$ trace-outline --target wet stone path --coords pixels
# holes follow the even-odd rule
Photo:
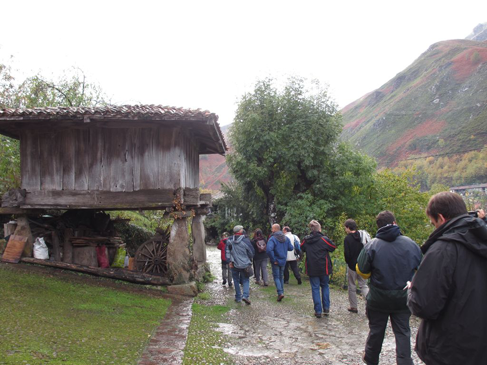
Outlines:
[[[176,296],[170,296],[172,302],[166,313],[164,318],[154,333],[153,333],[149,342],[137,364],[142,365],[177,364],[181,364],[183,360],[188,330],[191,321],[193,298],[180,297]]]
[[[322,318],[315,318],[311,296],[309,281],[303,279],[303,284],[299,286],[291,273],[290,284],[285,285],[285,298],[280,302],[276,302],[277,294],[271,278],[269,287],[263,287],[256,284],[254,278],[251,278],[250,305],[234,302],[234,289],[222,285],[220,253],[215,247],[207,247],[207,258],[212,274],[217,278],[213,282],[206,285],[206,289],[211,295],[211,299],[203,302],[207,305],[217,304],[229,306],[231,310],[226,314],[224,323],[219,323],[218,329],[227,341],[222,349],[234,358],[235,364],[304,364],[347,365],[362,364],[362,356],[368,332],[368,326],[365,314],[365,301],[359,297],[359,314],[354,314],[347,311],[349,305],[347,290],[332,289],[330,315]],[[379,364],[395,364],[395,340],[389,322]],[[413,348],[419,322],[417,318],[411,317],[412,342]],[[416,355],[413,350],[413,360],[415,364],[423,364]]]

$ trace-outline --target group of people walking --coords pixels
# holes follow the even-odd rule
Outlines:
[[[303,284],[298,264],[298,260],[306,253],[306,273],[310,280],[315,312],[315,316],[320,317],[324,314],[328,316],[330,307],[329,288],[329,277],[332,273],[333,267],[329,254],[335,250],[336,246],[331,239],[325,236],[321,231],[321,224],[313,219],[309,224],[310,234],[300,242],[299,237],[292,233],[291,227],[286,226],[281,230],[280,224],[273,224],[271,228],[272,234],[266,239],[261,229],[256,229],[251,240],[246,234],[242,226],[238,225],[234,227],[232,237],[225,232],[217,248],[221,250],[223,285],[235,286],[235,301],[251,304],[249,297],[249,279],[252,274],[252,268],[255,273],[256,284],[268,286],[269,282],[267,267],[270,261],[272,274],[277,293],[277,301],[281,302],[284,297],[284,284],[288,284],[291,269],[299,285]]]
[[[487,228],[484,211],[480,210],[477,218],[468,214],[464,201],[457,193],[443,192],[433,196],[428,203],[426,213],[435,229],[426,242],[421,246],[402,233],[392,212],[382,211],[376,217],[377,231],[373,240],[366,231],[359,230],[355,221],[349,218],[345,223],[344,254],[348,269],[349,312],[356,313],[360,311],[356,294],[357,284],[366,300],[365,311],[370,325],[362,360],[367,364],[374,365],[378,363],[389,318],[396,341],[396,359],[398,365],[412,365],[410,320],[411,313],[422,319],[417,335],[415,349],[420,359],[428,365],[487,364],[487,311],[483,310],[487,299]],[[304,254],[306,271],[310,281],[315,316],[319,318],[330,313],[329,277],[334,269],[329,254],[335,250],[336,244],[321,232],[321,224],[313,219],[308,225],[310,233],[300,243],[289,227],[280,228],[278,224],[272,225],[272,233],[267,240],[260,229],[255,231],[252,240],[246,236],[242,226],[235,226],[233,236],[223,238],[218,247],[222,252],[223,284],[235,285],[235,300],[250,305],[249,290],[249,273],[254,260],[256,282],[268,286],[267,266],[270,259],[278,303],[284,298],[284,285],[290,278],[286,269],[291,268],[299,285],[302,281],[297,263]]]

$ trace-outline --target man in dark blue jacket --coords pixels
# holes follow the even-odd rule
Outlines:
[[[272,227],[272,234],[267,243],[266,251],[270,259],[272,267],[272,272],[278,296],[277,301],[281,302],[284,297],[284,278],[283,278],[287,255],[287,251],[293,251],[294,247],[290,240],[282,232],[279,224],[274,224]]]
[[[329,253],[334,251],[336,247],[332,240],[321,233],[321,224],[313,219],[309,224],[311,234],[305,237],[301,245],[301,249],[306,255],[306,273],[309,277],[311,286],[314,305],[315,316],[320,319],[323,313],[328,316],[330,306],[329,283],[329,277],[332,273],[332,264]]]
[[[421,261],[421,251],[418,245],[408,237],[404,236],[397,225],[393,213],[389,211],[382,211],[376,218],[378,229],[375,238],[365,245],[358,257],[357,261],[356,272],[365,279],[370,278],[369,292],[367,296],[367,302],[366,311],[369,322],[369,333],[366,343],[365,352],[363,360],[369,365],[375,365],[379,363],[379,357],[389,317],[396,340],[396,359],[398,365],[413,365],[411,355],[409,318],[411,314],[407,306],[407,292],[405,288],[407,284],[412,278]]]

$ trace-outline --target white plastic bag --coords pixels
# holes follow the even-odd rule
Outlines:
[[[33,252],[34,258],[39,259],[45,260],[49,259],[48,248],[46,244],[45,243],[44,238],[40,237],[37,237],[35,241],[33,247]]]

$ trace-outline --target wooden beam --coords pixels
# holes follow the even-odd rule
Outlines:
[[[42,260],[26,257],[22,257],[20,261],[26,263],[35,264],[52,267],[68,270],[75,271],[97,276],[110,278],[127,281],[140,284],[151,285],[169,285],[171,284],[168,278],[160,276],[146,274],[141,272],[131,271],[125,269],[115,268],[101,268],[85,266],[61,262]]]
[[[1,207],[0,210],[0,215],[21,215],[25,214],[34,215],[40,214],[44,212],[44,210],[40,209],[26,209],[11,207]]]
[[[20,208],[25,209],[39,208],[50,209],[136,209],[153,209],[169,207],[174,205],[175,194],[173,189],[148,189],[136,191],[124,192],[77,190],[68,191],[64,190],[34,191],[27,191],[25,202]],[[199,204],[199,189],[195,188],[184,189],[183,199],[184,204],[195,205]]]

